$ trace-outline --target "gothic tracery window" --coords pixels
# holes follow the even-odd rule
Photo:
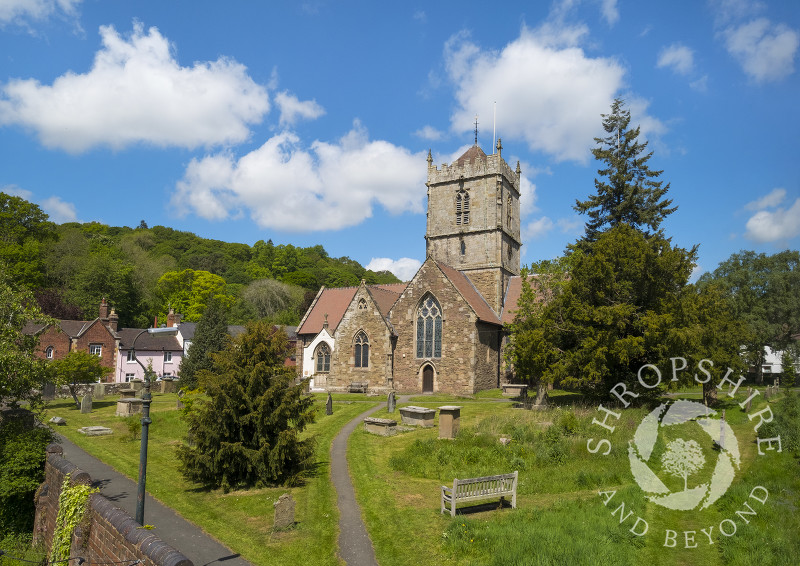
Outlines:
[[[363,311],[366,310],[367,306],[366,301],[364,298],[362,298],[358,301],[358,305],[357,307],[359,311]]]
[[[354,349],[355,367],[360,368],[368,368],[369,350],[369,344],[368,339],[364,331],[359,331],[355,338],[354,345]]]
[[[327,343],[323,343],[317,348],[316,355],[316,372],[329,372],[330,370],[331,350]]]
[[[456,225],[465,225],[469,224],[470,202],[469,193],[464,190],[459,190],[456,195]]]
[[[440,305],[432,295],[426,295],[421,302],[417,312],[416,333],[416,358],[441,358],[442,317]]]

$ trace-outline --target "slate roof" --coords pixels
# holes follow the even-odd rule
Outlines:
[[[481,294],[475,287],[466,274],[440,262],[435,262],[438,266],[467,302],[476,314],[479,320],[499,325],[502,324],[500,319],[497,314],[489,305]]]
[[[144,351],[181,351],[182,349],[178,341],[176,336],[168,335],[150,334],[146,332],[142,333],[145,329],[129,328],[126,328],[116,331],[120,338],[120,349],[128,350],[132,348],[135,340],[136,342],[136,349],[141,352]]]
[[[95,323],[101,320],[98,318],[90,321],[62,320],[58,320],[56,323],[65,334],[71,338],[75,338],[79,337]],[[35,335],[45,330],[49,325],[37,322],[28,322],[22,327],[22,332],[27,335]],[[113,336],[118,336],[104,325]]]

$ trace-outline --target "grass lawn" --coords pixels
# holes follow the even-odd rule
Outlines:
[[[336,497],[329,475],[329,452],[332,439],[342,426],[373,404],[362,402],[340,401],[334,395],[334,414],[325,416],[324,400],[317,400],[318,413],[316,421],[307,432],[317,437],[318,470],[303,486],[291,488],[268,488],[224,493],[220,490],[202,490],[185,480],[179,472],[174,449],[185,435],[186,427],[176,407],[177,395],[154,393],[151,408],[147,487],[150,494],[194,523],[254,564],[265,565],[304,564],[337,565],[338,512],[336,508]],[[63,416],[67,421],[67,425],[56,430],[87,451],[135,481],[138,473],[140,441],[130,439],[125,419],[115,416],[116,397],[95,401],[92,414],[81,414],[70,400],[58,400],[50,404],[47,416]],[[280,495],[290,491],[296,502],[296,527],[287,531],[273,532],[274,502]],[[108,426],[114,430],[113,436],[87,437],[77,432],[78,428],[92,425]]]
[[[797,459],[787,452],[757,456],[754,425],[737,405],[746,395],[740,391],[735,400],[720,396],[727,420],[737,437],[743,463],[726,495],[703,511],[672,511],[648,501],[632,478],[627,446],[648,409],[622,410],[608,457],[587,452],[587,438],[603,438],[602,429],[590,423],[603,415],[577,398],[577,408],[560,406],[543,412],[527,411],[493,401],[494,394],[469,399],[443,396],[411,398],[411,404],[433,407],[444,404],[461,405],[461,428],[457,440],[438,440],[438,427],[406,431],[390,438],[371,435],[359,428],[350,439],[350,463],[357,494],[381,566],[417,565],[423,556],[425,562],[463,565],[596,564],[800,564],[800,470]],[[440,484],[449,485],[455,479],[510,472],[519,470],[518,509],[496,509],[496,503],[455,517],[440,514]],[[678,436],[701,442],[708,465],[691,478],[696,483],[710,480],[717,455],[707,437],[688,423],[667,430],[666,439]],[[770,494],[765,505],[747,498],[755,486],[765,486]],[[683,480],[656,469],[673,492],[683,490]],[[649,525],[646,535],[639,537],[629,532],[638,516]],[[660,439],[649,462],[658,461],[666,448]],[[730,533],[731,519],[738,530],[731,538],[719,534],[720,523]],[[748,501],[756,515],[736,515]],[[668,530],[676,532],[674,549],[668,546]],[[754,403],[750,415],[767,406],[763,400]],[[615,491],[606,506],[599,493]],[[498,443],[501,436],[512,439],[506,447]],[[769,427],[765,425],[758,434],[764,439]],[[701,529],[712,533],[712,545]],[[374,416],[389,417],[384,409]]]

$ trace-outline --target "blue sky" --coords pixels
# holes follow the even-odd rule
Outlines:
[[[481,148],[492,154],[494,134],[502,138],[504,156],[513,167],[519,159],[523,174],[523,263],[557,256],[582,233],[583,220],[571,206],[593,192],[597,165],[589,153],[614,96],[624,98],[654,153],[650,166],[662,170],[678,209],[664,225],[677,245],[701,244],[698,271],[710,270],[740,248],[772,253],[800,243],[800,81],[797,70],[800,41],[800,2],[738,0],[647,2],[604,0],[525,2],[327,2],[0,0],[0,189],[36,202],[56,221],[98,221],[115,226],[166,225],[210,238],[251,244],[260,239],[303,246],[323,244],[332,256],[348,256],[375,269],[390,268],[407,279],[424,258],[426,154],[431,148],[436,164],[452,161],[471,144],[476,113]]]

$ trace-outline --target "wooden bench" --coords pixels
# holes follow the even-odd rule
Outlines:
[[[518,471],[514,472],[507,474],[466,479],[454,479],[452,487],[441,486],[441,513],[445,512],[448,502],[450,506],[450,513],[453,518],[456,514],[457,503],[500,497],[501,503],[507,495],[511,496],[511,507],[516,509],[516,492],[518,476]]]
[[[351,382],[349,386],[349,393],[367,393],[368,382]]]

